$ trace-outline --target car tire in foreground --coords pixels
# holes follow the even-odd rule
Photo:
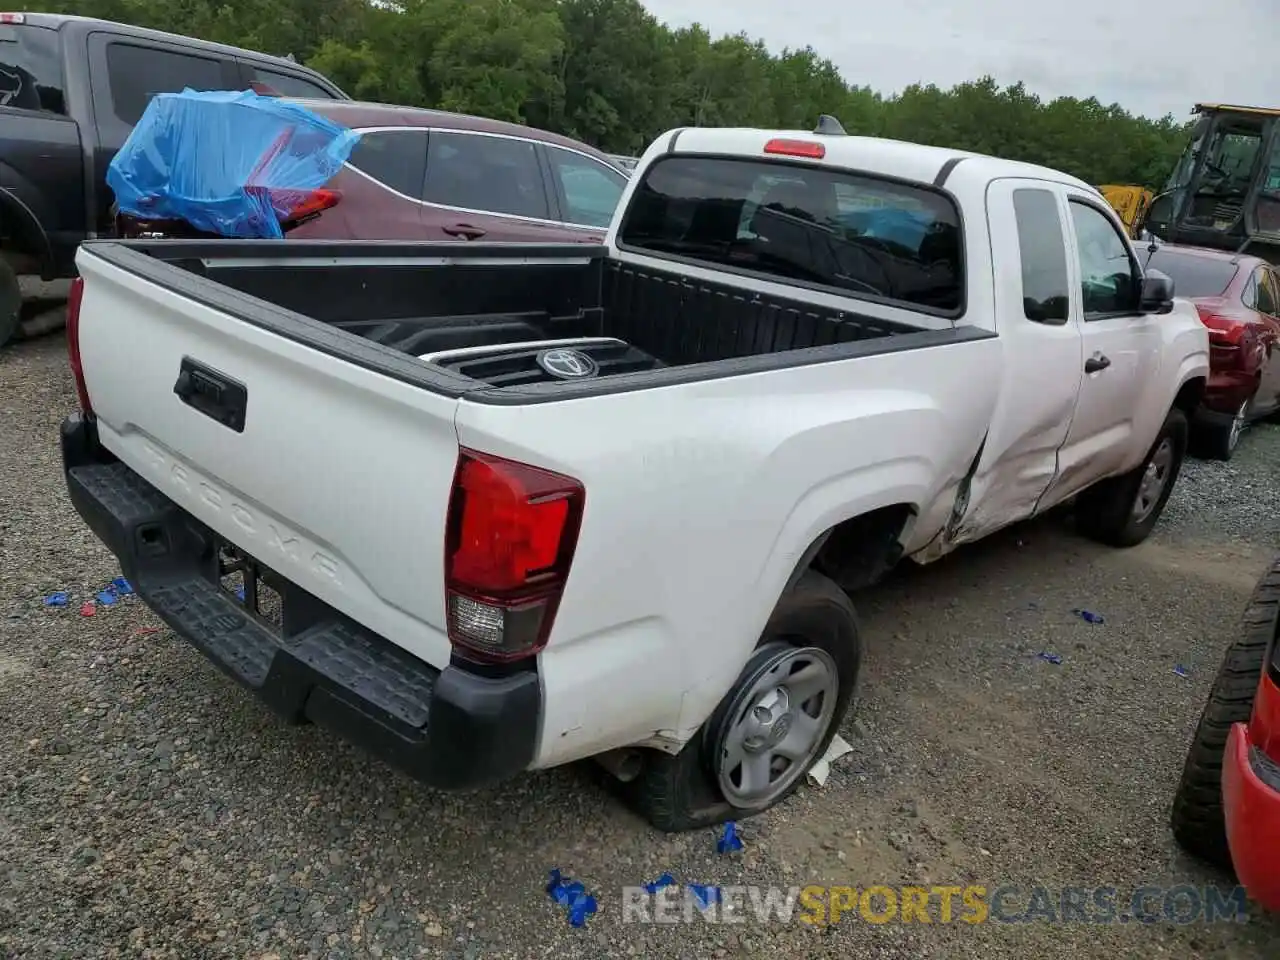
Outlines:
[[[1225,462],[1230,461],[1238,447],[1241,436],[1249,422],[1249,409],[1253,400],[1252,396],[1245,400],[1230,419],[1203,426],[1192,432],[1192,449],[1195,454],[1203,457]]]
[[[1143,542],[1150,534],[1164,509],[1178,477],[1188,444],[1188,420],[1181,410],[1175,408],[1170,410],[1143,463],[1128,473],[1102,481],[1080,494],[1075,507],[1077,529],[1090,538],[1115,547],[1131,547]]]
[[[1244,614],[1239,635],[1226,652],[1194,735],[1172,808],[1171,825],[1175,839],[1187,852],[1224,869],[1231,867],[1224,816],[1222,788],[1222,765],[1228,736],[1233,725],[1249,721],[1271,640],[1280,626],[1280,558],[1276,559],[1257,585]]]
[[[862,657],[862,645],[853,606],[847,595],[828,578],[811,570],[780,600],[767,625],[760,642],[729,692],[698,734],[675,756],[654,751],[647,753],[641,773],[634,780],[620,785],[629,804],[655,827],[666,832],[688,831],[760,813],[785,800],[799,785],[812,765],[824,755],[853,699]]]

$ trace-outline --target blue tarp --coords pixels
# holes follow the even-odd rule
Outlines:
[[[190,90],[156,95],[108,169],[107,178],[121,213],[148,220],[180,219],[200,230],[238,238],[282,238],[280,222],[306,194],[326,185],[346,161],[361,135],[293,103],[251,92],[200,92]]]

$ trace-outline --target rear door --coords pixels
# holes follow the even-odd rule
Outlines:
[[[1082,372],[1082,346],[1079,319],[1072,315],[1065,201],[1057,185],[1038,180],[1006,179],[994,181],[988,189],[987,208],[993,262],[1001,266],[995,271],[997,330],[1005,349],[1000,396],[970,489],[970,500],[956,537],[958,541],[975,540],[1002,526],[1031,515],[1057,475],[1059,451],[1066,439],[1076,404]]]
[[[138,38],[106,31],[95,31],[88,36],[88,47],[97,139],[94,156],[95,174],[99,185],[98,230],[109,234],[113,227],[110,208],[114,198],[105,181],[108,166],[156,94],[179,92],[188,87],[197,90],[237,90],[242,88],[240,70],[235,60],[194,46]]]
[[[471,131],[433,129],[430,133],[423,200],[425,204],[423,217],[426,240],[473,240],[523,242],[563,242],[574,237],[574,232],[558,221],[536,141],[509,136]]]
[[[289,237],[298,239],[417,240],[427,239],[421,199],[426,165],[428,130],[410,127],[359,128],[361,137],[343,169],[329,185],[343,195],[337,206],[291,231]]]
[[[1265,350],[1265,354],[1258,391],[1255,398],[1253,413],[1258,415],[1274,411],[1280,406],[1280,277],[1273,268],[1265,266],[1259,268],[1257,280],[1257,302],[1256,309],[1259,314],[1259,338]]]
[[[1074,275],[1072,312],[1081,326],[1084,351],[1079,401],[1059,461],[1059,474],[1052,497],[1056,502],[1102,478],[1132,467],[1140,445],[1135,418],[1142,408],[1140,399],[1161,361],[1160,317],[1140,311],[1142,271],[1110,208],[1101,199],[1073,188],[1066,188],[1073,255],[1070,259]]]
[[[38,268],[51,261],[69,270],[76,245],[84,239],[86,226],[82,153],[78,125],[68,116],[64,89],[62,41],[57,30],[26,24],[0,24],[0,233],[6,248],[37,259],[37,264],[19,264],[19,269]]]

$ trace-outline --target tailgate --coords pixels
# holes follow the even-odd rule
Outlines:
[[[84,284],[79,331],[80,354],[102,444],[171,499],[269,569],[439,669],[448,664],[443,578],[444,525],[457,456],[454,416],[457,401],[387,377],[270,332],[110,264],[82,249],[77,261]]]

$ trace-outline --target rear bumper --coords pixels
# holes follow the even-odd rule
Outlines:
[[[1280,765],[1268,757],[1251,738],[1249,725],[1235,724],[1229,733],[1222,769],[1223,797],[1228,840],[1236,873],[1249,895],[1265,909],[1280,912],[1280,809]],[[1263,679],[1258,698],[1259,702],[1280,704],[1280,688],[1268,677]]]
[[[138,595],[175,631],[231,677],[251,689],[274,710],[293,722],[317,722],[429,785],[447,789],[466,789],[504,780],[528,768],[534,760],[542,710],[541,684],[536,670],[498,676],[481,675],[456,662],[438,671],[286,581],[279,582],[283,611],[282,630],[260,622],[218,584],[218,536],[98,445],[92,422],[77,414],[62,423],[61,442],[68,493],[79,515],[114,554]]]
[[[1255,392],[1257,384],[1255,374],[1234,370],[1214,370],[1209,376],[1202,402],[1198,410],[1196,419],[1206,423],[1229,425],[1235,414],[1240,408]]]

